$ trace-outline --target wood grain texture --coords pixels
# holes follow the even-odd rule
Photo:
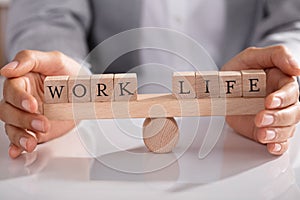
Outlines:
[[[68,82],[69,76],[49,76],[45,78],[44,83],[44,99],[45,103],[68,103]]]
[[[196,94],[197,98],[202,98],[209,97],[213,98],[218,97],[220,96],[219,77],[219,72],[217,71],[203,71],[199,72],[196,72]]]
[[[179,139],[179,131],[177,123],[175,119],[173,118],[146,118],[143,124],[143,138],[145,146],[147,147],[149,151],[156,153],[170,153],[177,144]]]
[[[243,83],[243,97],[264,97],[266,94],[266,74],[264,70],[243,70],[241,71]]]
[[[124,74],[115,74],[114,77],[114,100],[117,101],[135,101],[137,98],[137,75],[134,73],[126,73]]]
[[[114,99],[114,89],[113,91],[114,83],[113,85],[114,74],[98,74],[96,75],[92,75],[91,78],[91,101],[94,102],[109,101],[113,101]]]
[[[195,82],[195,72],[175,72],[173,73],[172,82],[172,91],[174,95],[175,96],[180,99],[192,99],[196,97]]]
[[[214,116],[237,115],[253,115],[264,109],[264,98],[215,98],[189,99],[179,100],[171,94],[139,94],[136,101],[104,102],[71,103],[53,104],[44,104],[44,113],[48,118],[53,120],[92,119],[132,118],[150,118],[173,117],[196,116]]]
[[[90,102],[91,100],[90,78],[92,77],[88,76],[76,76],[74,77],[69,77],[68,84],[68,98],[69,102]]]
[[[220,97],[241,97],[242,95],[242,87],[241,72],[239,71],[220,71],[219,74],[220,95]]]

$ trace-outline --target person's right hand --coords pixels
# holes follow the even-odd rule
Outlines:
[[[1,75],[7,78],[3,87],[3,99],[0,103],[0,118],[5,124],[5,129],[11,144],[9,148],[9,154],[11,158],[16,158],[24,151],[31,152],[35,149],[38,143],[42,143],[65,134],[74,127],[75,123],[74,121],[49,121],[46,117],[42,115],[44,88],[43,84],[45,76],[58,75],[78,75],[80,68],[80,64],[70,58],[59,52],[44,52],[25,50],[17,54],[13,61],[5,66],[1,70]]]

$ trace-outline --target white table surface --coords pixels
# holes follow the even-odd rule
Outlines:
[[[203,159],[198,159],[198,153],[203,141],[204,136],[211,121],[211,118],[184,118],[177,120],[180,126],[181,136],[179,144],[174,153],[162,155],[148,153],[141,140],[141,128],[142,120],[120,120],[84,121],[74,130],[62,137],[41,145],[32,154],[24,154],[16,160],[10,159],[7,154],[7,150],[9,143],[4,131],[2,121],[0,125],[0,199],[116,199],[204,199],[290,199],[300,199],[300,159],[299,154],[300,132],[299,125],[296,131],[295,137],[291,142],[291,149],[282,156],[272,156],[267,153],[265,146],[261,145],[237,135],[229,127],[224,126],[221,136],[211,153]],[[142,172],[150,167],[165,167],[152,173],[136,174],[123,172]],[[193,144],[185,151],[185,149],[192,140]],[[169,161],[175,162],[165,168]]]

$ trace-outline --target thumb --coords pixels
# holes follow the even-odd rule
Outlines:
[[[80,64],[65,55],[61,53],[56,51],[50,52],[45,52],[29,50],[25,50],[18,53],[15,57],[13,61],[2,68],[0,72],[2,76],[9,78],[13,78],[22,76],[30,72],[34,72],[39,73],[46,76],[51,75],[74,75],[78,73],[80,69]]]
[[[262,48],[251,47],[246,49],[236,56],[223,66],[222,70],[231,70],[264,69],[276,67],[286,74],[292,76],[300,76],[300,69],[298,64],[293,57],[287,48],[281,45],[273,46]]]

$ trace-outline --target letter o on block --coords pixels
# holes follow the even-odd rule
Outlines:
[[[91,101],[90,88],[90,76],[80,76],[76,77],[70,77],[68,83],[68,96],[69,102],[75,102],[73,103],[80,102],[89,102]]]

